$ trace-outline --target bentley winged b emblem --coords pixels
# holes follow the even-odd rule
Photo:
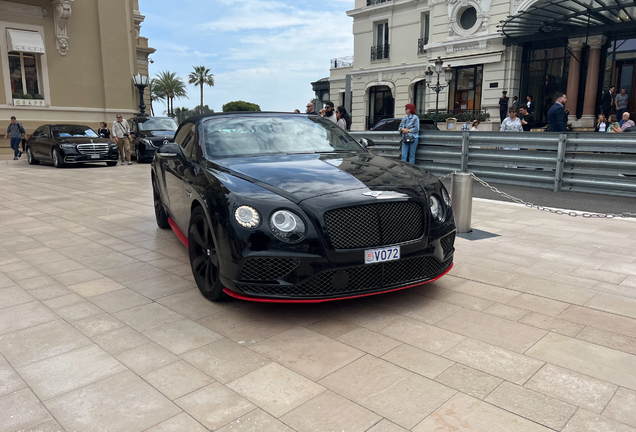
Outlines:
[[[365,196],[370,196],[376,198],[377,198],[383,194],[383,192],[381,191],[369,191],[371,192],[366,192],[361,194]]]

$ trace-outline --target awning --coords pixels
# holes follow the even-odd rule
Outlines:
[[[615,30],[625,24],[632,27],[636,24],[636,1],[632,0],[542,0],[515,15],[510,16],[499,25],[499,31],[509,38],[527,38],[528,36],[556,34],[576,35],[593,31],[597,33],[607,30]]]
[[[45,46],[40,32],[10,29],[6,29],[7,37],[9,51],[13,51],[43,54],[45,53]]]

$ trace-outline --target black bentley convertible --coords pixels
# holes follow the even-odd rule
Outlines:
[[[412,287],[437,279],[452,268],[456,230],[449,196],[441,182],[423,169],[398,161],[374,155],[331,122],[315,116],[271,113],[225,113],[190,118],[180,125],[173,142],[158,148],[152,167],[152,180],[156,218],[160,228],[173,228],[188,249],[195,282],[204,295],[215,302],[230,296],[247,300],[273,302],[316,302],[369,295]]]

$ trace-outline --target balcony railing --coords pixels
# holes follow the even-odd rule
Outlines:
[[[418,41],[418,55],[426,54],[427,52],[425,48],[425,46],[429,43],[429,39],[427,38],[420,38]]]
[[[353,56],[346,56],[348,57],[343,57],[331,59],[331,69],[341,68],[348,67],[352,67],[354,59]]]
[[[388,2],[393,0],[367,0],[367,6],[375,5],[378,4]]]
[[[371,49],[371,61],[381,60],[385,59],[389,59],[389,50],[390,46],[389,44],[385,44],[385,45],[376,46],[372,46]]]

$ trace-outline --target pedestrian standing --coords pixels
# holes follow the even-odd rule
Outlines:
[[[416,109],[415,104],[407,104],[405,107],[405,116],[402,120],[399,126],[399,130],[402,137],[402,153],[401,160],[415,165],[415,159],[416,151],[419,141],[419,137],[420,119],[415,115]]]
[[[464,124],[462,125],[461,130],[462,131],[470,131],[470,120],[468,119],[466,119]]]
[[[630,113],[628,112],[624,112],[623,115],[622,119],[623,121],[621,125],[621,132],[623,132],[628,128],[636,126],[636,125],[633,120],[630,119]]]
[[[319,114],[315,112],[315,108],[313,103],[311,102],[309,102],[306,107],[306,114],[313,115],[317,115]]]
[[[624,112],[627,111],[628,106],[629,96],[625,88],[622,88],[620,94],[616,95],[615,99],[616,113],[617,119],[621,119]]]
[[[528,113],[533,115],[535,109],[533,101],[533,96],[531,95],[527,95],[526,100],[526,104]]]
[[[547,132],[567,132],[567,119],[564,107],[564,105],[567,101],[567,96],[562,93],[557,93],[556,97],[556,101],[548,111],[547,120],[548,118]]]
[[[349,131],[351,126],[351,120],[344,106],[340,106],[336,109],[337,125],[345,131]]]
[[[476,120],[472,123],[472,128],[469,130],[473,132],[475,131],[478,131],[478,128],[480,124],[480,121]]]
[[[513,96],[512,103],[512,108],[518,109],[519,107],[519,105],[518,96]]]
[[[325,104],[325,113],[323,117],[324,117],[336,124],[338,123],[337,117],[335,113],[335,110],[333,102],[329,101],[328,100]]]
[[[603,92],[602,98],[601,105],[602,112],[606,119],[609,117],[612,106],[615,104],[614,97],[615,99],[615,86],[611,86],[607,91]]]
[[[528,108],[525,106],[521,106],[519,109],[519,117],[521,121],[523,128],[524,131],[529,132],[534,127],[535,121],[534,116],[528,112]]]
[[[113,124],[112,129],[113,137],[117,145],[119,152],[121,163],[123,166],[127,161],[128,165],[132,165],[131,158],[130,129],[127,121],[123,119],[122,115],[118,114]]]
[[[608,122],[606,117],[603,113],[598,116],[597,123],[595,128],[595,132],[606,132]]]
[[[322,110],[319,110],[318,114],[320,117],[324,117],[326,112],[326,110],[324,109],[320,109]]]
[[[509,99],[507,96],[507,91],[502,91],[502,96],[499,101],[500,111],[500,121],[503,121],[507,117],[508,109]]]
[[[509,117],[505,118],[500,127],[500,131],[505,132],[523,132],[523,126],[521,120],[517,116],[517,111],[514,107],[509,110]]]
[[[10,145],[14,152],[14,160],[18,160],[22,153],[20,150],[20,144],[22,139],[26,137],[26,133],[24,128],[21,123],[18,122],[15,116],[12,116],[6,133],[4,139],[7,139],[9,135],[11,136],[10,141]]]
[[[294,112],[296,114],[300,114],[301,113],[299,109],[295,109]]]
[[[111,139],[111,133],[110,129],[107,128],[107,126],[106,122],[100,122],[100,127],[97,132],[102,137],[106,139]]]

